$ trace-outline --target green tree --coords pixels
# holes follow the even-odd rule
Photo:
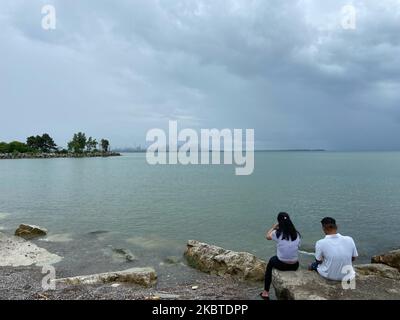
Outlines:
[[[9,150],[9,144],[5,142],[0,142],[0,153],[7,153],[11,152]]]
[[[75,133],[72,139],[68,144],[68,150],[75,153],[82,153],[86,147],[87,139],[85,134],[81,132]]]
[[[44,152],[48,152],[53,151],[57,149],[57,146],[52,138],[46,133],[44,133],[41,137],[42,147],[42,151]]]
[[[39,142],[40,136],[31,136],[26,139],[26,144],[31,148],[36,151],[39,151],[40,149],[39,144],[41,143]]]
[[[91,137],[89,137],[86,143],[86,149],[88,152],[92,152],[92,151],[96,150],[98,144],[96,140]]]
[[[100,146],[101,144],[101,150],[104,152],[108,152],[109,150],[109,141],[106,139],[101,139]]]
[[[14,141],[8,144],[8,152],[12,153],[16,152],[20,153],[24,153],[32,151],[32,149],[26,144],[18,141]]]
[[[45,132],[42,136],[36,135],[38,136],[31,136],[27,138],[27,145],[32,149],[36,151],[46,152],[47,153],[53,151],[57,149],[57,146],[52,138],[46,133]]]

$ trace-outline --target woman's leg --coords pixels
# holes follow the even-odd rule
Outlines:
[[[278,256],[273,256],[269,261],[266,268],[265,277],[264,290],[267,292],[269,292],[271,283],[272,281],[272,269],[278,266],[280,261],[279,260],[277,257]]]
[[[268,297],[269,295],[270,286],[272,281],[272,271],[274,268],[278,270],[285,271],[295,271],[299,268],[299,264],[298,262],[294,264],[288,264],[283,262],[279,260],[277,256],[273,256],[269,261],[266,268],[265,277],[264,291],[262,294],[263,297]]]
[[[294,264],[292,264],[290,265],[290,269],[287,270],[289,271],[297,271],[299,267],[299,262],[298,262]]]

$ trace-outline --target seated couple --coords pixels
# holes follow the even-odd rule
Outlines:
[[[315,248],[315,255],[316,261],[309,266],[309,270],[317,271],[323,277],[327,279],[341,281],[345,275],[348,277],[348,273],[342,273],[345,267],[352,266],[352,263],[358,255],[356,247],[352,238],[347,236],[343,236],[337,232],[337,227],[335,219],[327,217],[321,220],[322,227],[325,237],[317,242]],[[267,232],[266,237],[269,240],[274,240],[277,244],[277,256],[272,257],[269,261],[266,270],[264,291],[259,295],[264,299],[268,299],[270,287],[272,279],[272,272],[273,268],[283,271],[296,271],[299,267],[298,255],[301,239],[301,235],[296,229],[287,213],[281,211],[277,218],[278,222]],[[350,279],[355,276],[355,272],[352,268]]]

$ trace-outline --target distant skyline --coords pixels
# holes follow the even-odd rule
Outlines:
[[[75,132],[81,131],[97,139],[108,137],[113,148],[146,147],[146,132],[153,128],[167,129],[169,120],[177,120],[180,128],[255,129],[255,149],[396,150],[400,149],[400,0],[371,1],[313,0],[200,0],[137,0],[131,1],[3,0],[0,7],[0,141],[24,140],[31,135],[49,133],[58,145],[65,146]],[[56,10],[57,25],[55,30],[44,30],[41,25],[43,5],[52,4]],[[356,29],[344,29],[341,23],[343,18],[342,7],[351,3],[356,10]]]

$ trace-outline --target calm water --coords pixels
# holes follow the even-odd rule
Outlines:
[[[155,263],[172,255],[181,256],[187,239],[196,239],[236,250],[250,251],[261,257],[265,258],[274,252],[274,244],[264,240],[264,232],[273,223],[279,210],[289,212],[302,235],[305,250],[312,251],[315,241],[322,236],[319,222],[323,216],[334,216],[337,220],[342,234],[351,235],[356,241],[362,260],[366,261],[373,254],[400,246],[400,153],[376,153],[358,152],[350,153],[328,152],[258,152],[256,156],[254,173],[250,176],[234,176],[234,166],[183,166],[179,165],[151,166],[146,163],[145,154],[128,154],[116,158],[29,160],[0,160],[0,226],[7,232],[12,232],[18,224],[23,222],[41,225],[50,230],[49,241],[40,241],[44,245],[52,247],[65,257],[64,263],[75,269],[112,269],[107,263],[114,263],[106,253],[111,246],[131,250],[139,259],[138,264]],[[94,231],[108,231],[103,233],[90,234]]]

